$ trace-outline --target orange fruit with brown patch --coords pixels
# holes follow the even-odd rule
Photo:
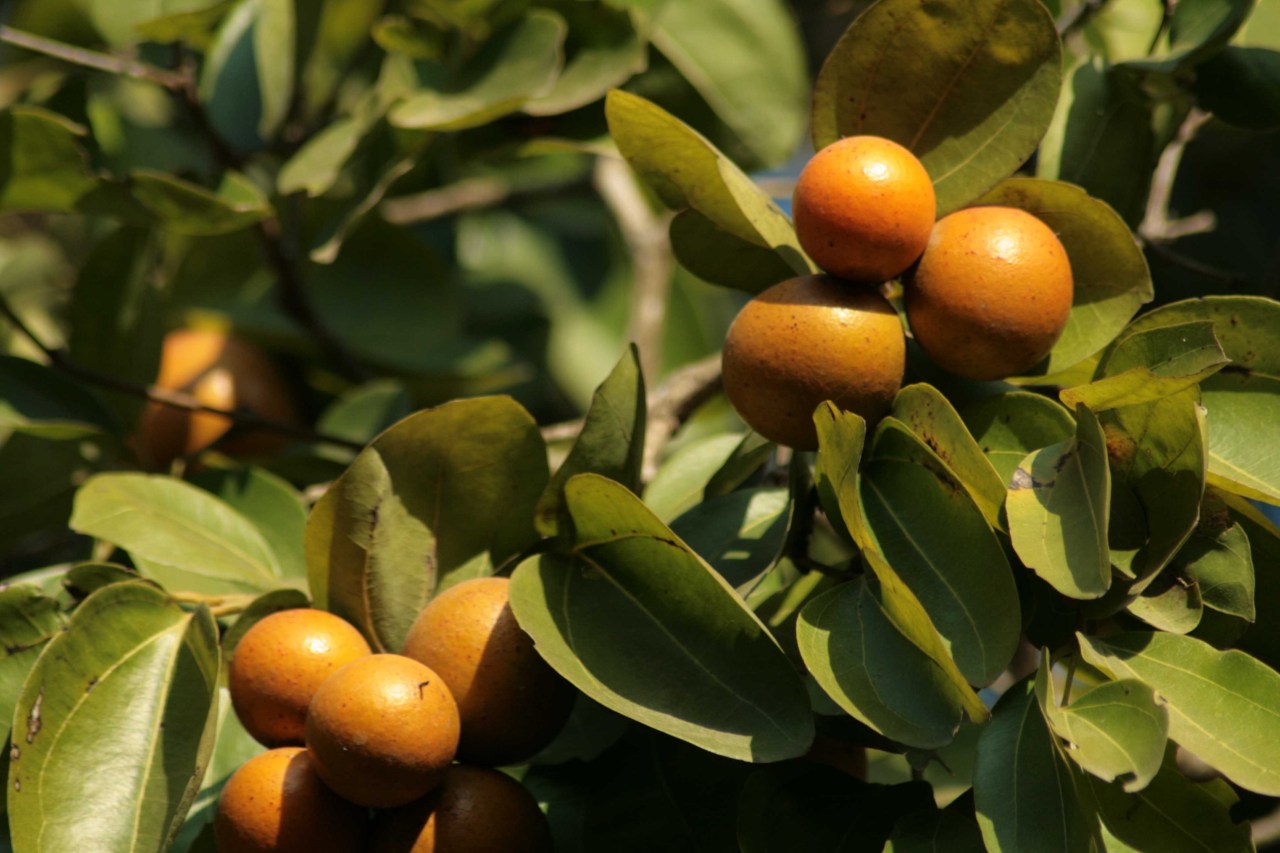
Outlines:
[[[169,333],[164,340],[156,388],[187,393],[206,406],[229,411],[243,408],[270,420],[293,424],[298,419],[286,381],[268,354],[252,343],[210,329],[181,329]],[[195,454],[222,439],[234,424],[228,417],[207,412],[193,412],[152,402],[144,409],[134,440],[139,455],[150,468],[165,468],[179,457]],[[262,455],[275,451],[287,441],[283,434],[260,430],[244,430],[223,444],[227,452],[245,456]]]
[[[394,810],[380,813],[375,820],[369,848],[372,853],[526,853],[551,853],[553,846],[550,828],[536,801],[523,786],[501,772],[467,765],[453,765],[440,786],[426,798]]]
[[[372,650],[360,632],[337,615],[314,609],[293,609],[272,614],[255,623],[235,646],[229,667],[228,686],[236,714],[247,731],[267,747],[303,743],[307,709],[317,689],[338,668],[360,657],[370,655]]]
[[[214,820],[215,843],[219,853],[310,853],[321,850],[337,853],[357,853],[363,849],[367,828],[366,810],[341,798],[323,783],[315,771],[311,756],[302,747],[283,747],[266,752],[249,759],[229,778],[221,792]]]
[[[1071,310],[1074,291],[1072,271],[1065,248],[1051,229],[1034,215],[1012,207],[973,207],[946,216],[936,224],[925,252],[904,289],[907,318],[916,341],[933,361],[950,372],[975,380],[995,380],[1019,374],[1035,366],[1047,355],[1062,334]]]
[[[849,286],[825,275],[793,278],[767,289],[750,300],[735,318],[726,337],[722,360],[725,393],[746,424],[768,439],[801,450],[817,449],[817,436],[812,414],[818,405],[828,400],[871,421],[878,420],[889,407],[901,385],[905,364],[905,340],[900,318],[888,301],[873,289]]]
[[[858,281],[879,282],[898,276],[912,264],[924,250],[936,217],[936,194],[926,169],[910,150],[895,142],[878,136],[852,136],[830,144],[817,153],[802,170],[793,193],[793,214],[796,234],[805,252],[824,270],[833,275]]]
[[[442,678],[423,664],[401,655],[377,654],[357,659],[334,672],[316,691],[306,719],[306,742],[322,779],[342,797],[371,808],[387,808],[405,804],[426,795],[441,781],[456,753],[460,729],[457,706]]]
[[[406,639],[403,653],[438,672],[458,702],[461,721],[460,760],[493,766],[511,764],[527,759],[547,745],[564,726],[577,692],[538,655],[533,642],[516,621],[509,604],[509,579],[494,577],[464,581],[436,595],[417,617]]]

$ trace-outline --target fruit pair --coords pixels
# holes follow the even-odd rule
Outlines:
[[[1065,250],[1047,225],[1026,212],[1008,207],[979,207],[958,211],[935,223],[936,199],[927,171],[907,149],[881,137],[848,137],[821,150],[800,173],[792,206],[801,247],[831,276],[807,276],[777,284],[752,299],[736,318],[726,338],[723,361],[725,393],[744,420],[763,436],[798,449],[813,450],[818,444],[811,413],[825,399],[874,421],[888,409],[901,383],[905,367],[906,342],[895,310],[873,287],[890,278],[903,277],[907,318],[917,344],[942,368],[971,379],[998,379],[1024,371],[1043,359],[1061,334],[1072,304],[1073,282]]]

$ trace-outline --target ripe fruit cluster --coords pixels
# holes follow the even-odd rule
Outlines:
[[[539,656],[510,613],[507,579],[488,578],[459,583],[432,599],[411,628],[404,654],[375,654],[359,631],[334,614],[308,609],[283,611],[262,619],[246,632],[234,650],[227,679],[233,705],[245,729],[270,750],[245,763],[224,786],[214,822],[218,851],[329,851],[542,853],[551,850],[550,830],[535,801],[519,783],[490,767],[521,762],[545,747],[565,724],[575,693]],[[368,808],[380,810],[370,822]]]
[[[874,422],[887,411],[901,385],[906,365],[906,341],[898,313],[877,287],[887,280],[902,278],[906,317],[916,343],[936,364],[962,377],[980,380],[1001,379],[1030,369],[1045,357],[1063,332],[1072,306],[1073,280],[1067,253],[1053,231],[1033,215],[1014,208],[987,206],[961,210],[936,221],[936,197],[928,172],[909,150],[888,139],[855,135],[821,149],[800,173],[793,199],[795,230],[802,248],[826,274],[793,278],[767,289],[748,302],[729,329],[722,357],[725,393],[743,419],[764,437],[804,451],[818,447],[812,412],[825,400]]]

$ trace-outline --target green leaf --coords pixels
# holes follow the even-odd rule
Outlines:
[[[917,383],[902,388],[894,400],[891,414],[928,446],[956,480],[962,485],[992,527],[1000,527],[1000,511],[1005,499],[1005,483],[948,399],[932,385]]]
[[[102,588],[113,584],[141,580],[136,570],[112,563],[103,563],[87,562],[77,564],[67,569],[63,581],[63,586],[75,598],[82,599]]]
[[[314,36],[299,51],[299,56],[304,58],[300,68],[299,95],[301,116],[308,121],[320,119],[331,106],[339,88],[367,48],[375,24],[386,5],[386,0],[322,0],[317,10],[314,3],[299,7],[301,22],[314,18]],[[306,32],[308,28],[300,25],[299,32]]]
[[[497,566],[537,540],[533,525],[534,506],[547,481],[545,446],[531,416],[510,397],[488,397],[455,401],[408,416],[375,439],[316,504],[307,523],[305,542],[311,593],[317,607],[328,609],[358,626],[380,650],[398,650],[418,613],[433,594],[459,581],[490,575]]]
[[[871,785],[827,767],[808,765],[783,766],[759,769],[745,781],[738,805],[738,837],[743,853],[880,853],[898,818],[930,806],[933,800],[927,783],[913,782],[896,785]]]
[[[234,655],[235,648],[248,630],[259,621],[273,614],[287,610],[309,607],[309,601],[303,592],[292,589],[278,589],[264,594],[256,598],[243,610],[230,627],[224,632],[222,642],[223,654],[230,660]]]
[[[434,85],[430,82],[392,109],[388,118],[397,127],[417,129],[457,130],[480,126],[517,110],[530,99],[548,92],[556,80],[563,62],[562,50],[567,28],[563,18],[549,11],[539,10],[528,13],[518,22],[489,41],[458,75]]]
[[[213,39],[213,34],[219,24],[235,4],[235,0],[216,0],[210,5],[204,5],[192,11],[171,13],[136,24],[133,29],[139,40],[163,44],[184,43],[202,52],[206,52]]]
[[[920,158],[934,182],[940,216],[964,206],[1012,173],[1031,155],[1049,126],[1059,93],[1062,49],[1051,17],[1036,0],[986,0],[968,4],[938,3],[927,0],[881,0],[856,19],[827,57],[815,85],[812,120],[814,147],[820,149],[842,137],[863,134],[886,137],[906,146]]]
[[[663,463],[645,489],[643,496],[646,504],[663,522],[669,522],[702,501],[707,484],[729,459],[743,441],[739,433],[723,433],[705,437],[680,448]]]
[[[180,14],[197,12],[216,5],[218,0],[86,0],[81,4],[99,33],[114,47],[122,47],[134,44],[141,40],[139,26],[153,20]]]
[[[258,132],[262,139],[269,140],[278,133],[286,118],[293,101],[295,77],[297,30],[295,17],[294,0],[259,0],[260,8],[253,33],[253,45],[261,105]]]
[[[1203,853],[1207,851],[1226,853],[1245,853],[1253,850],[1247,822],[1238,824],[1232,821],[1224,796],[1234,803],[1235,795],[1219,778],[1203,784],[1193,783],[1177,769],[1174,750],[1170,749],[1159,772],[1145,788],[1134,793],[1126,793],[1119,782],[1108,784],[1092,776],[1081,777],[1106,829],[1133,850],[1167,853]]]
[[[1078,64],[1066,84],[1052,124],[1041,146],[1036,163],[1036,177],[1073,183],[1112,207],[1131,225],[1137,226],[1143,215],[1155,159],[1158,152],[1152,121],[1152,100],[1142,89],[1137,75],[1120,68],[1110,67],[1095,55]]]
[[[641,97],[616,90],[606,98],[606,114],[613,139],[622,154],[643,181],[672,209],[691,208],[729,235],[756,246],[776,251],[797,274],[812,270],[800,247],[790,222],[764,191],[696,131],[659,107]]]
[[[1242,525],[1235,523],[1214,535],[1198,532],[1190,537],[1175,559],[1188,578],[1194,581],[1205,606],[1253,622],[1255,618],[1254,588],[1255,584],[1253,557],[1248,536]]]
[[[793,509],[789,491],[785,488],[761,488],[738,490],[706,500],[685,512],[671,523],[671,530],[745,598],[781,556],[789,530]]]
[[[1257,48],[1229,46],[1196,69],[1194,91],[1201,107],[1213,112],[1214,116],[1230,124],[1254,130],[1273,130],[1280,126],[1280,51]]]
[[[857,414],[843,411],[830,402],[825,402],[815,409],[814,420],[819,440],[819,448],[815,462],[815,483],[821,505],[826,516],[836,528],[863,549],[872,547],[860,506],[858,468],[863,454],[866,432],[866,421]]]
[[[569,479],[580,473],[596,473],[615,481],[633,491],[639,491],[646,424],[646,394],[637,348],[632,344],[594,394],[582,428],[567,457],[551,479],[537,505],[536,526],[544,536],[554,536],[560,525],[560,517],[564,510],[563,489]]]
[[[171,175],[151,170],[137,170],[129,177],[133,197],[166,228],[176,233],[194,236],[210,236],[230,233],[251,226],[273,215],[270,204],[262,194],[245,179],[229,172],[217,193]]]
[[[191,476],[192,483],[212,493],[251,522],[271,549],[284,579],[305,581],[307,573],[303,544],[307,513],[301,495],[285,480],[261,468],[245,467],[234,469],[208,469]]]
[[[1098,378],[1086,385],[1064,389],[1059,396],[1067,406],[1085,405],[1096,412],[1114,408],[1145,403],[1171,396],[1198,384],[1230,363],[1214,335],[1212,323],[1202,321],[1157,328],[1124,337],[1101,363]]]
[[[317,421],[317,430],[365,444],[394,423],[409,415],[413,411],[412,398],[402,381],[383,379],[363,384],[344,393],[322,413]]]
[[[720,576],[716,574],[625,488],[595,474],[580,474],[566,483],[565,498],[574,529],[573,549],[566,555],[545,555],[521,564],[513,575],[510,593],[512,610],[547,662],[587,695],[618,713],[719,755],[746,761],[775,761],[802,755],[812,743],[813,721],[803,683],[775,640]]]
[[[1050,398],[1029,392],[1013,391],[988,397],[966,406],[960,414],[980,448],[997,472],[1003,484],[1008,484],[1022,461],[1029,453],[1068,440],[1075,433],[1076,425],[1069,411]]]
[[[5,154],[0,160],[0,210],[67,212],[74,211],[78,202],[97,186],[97,180],[89,168],[88,156],[79,140],[86,134],[85,128],[56,113],[32,106],[16,106],[0,113],[0,150]]]
[[[210,594],[266,591],[280,585],[281,568],[265,539],[247,519],[220,500],[201,489],[171,477],[133,473],[102,473],[91,478],[77,491],[70,527],[78,532],[108,541],[127,551],[143,574],[173,590]]]
[[[1088,358],[1113,341],[1141,306],[1152,299],[1153,287],[1145,259],[1125,222],[1110,206],[1071,184],[1027,178],[1011,178],[977,200],[975,204],[1008,206],[1023,209],[1041,219],[1056,233],[1067,252],[1074,280],[1073,305],[1065,329],[1045,361],[1027,373],[1040,376],[1058,373]]]
[[[984,728],[979,740],[973,783],[977,820],[988,850],[1010,853],[1039,853],[1043,851],[1093,851],[1094,819],[1076,786],[1077,779],[1049,727],[1029,684],[1010,688],[995,707],[991,723]]]
[[[1189,68],[1213,55],[1227,43],[1247,18],[1254,4],[1254,0],[1182,0],[1174,6],[1169,22],[1167,49],[1155,58],[1127,62],[1130,66],[1144,70],[1169,74]]]
[[[761,166],[775,165],[786,159],[800,143],[806,124],[805,106],[809,87],[800,35],[788,6],[775,0],[676,0],[663,4],[650,37],[654,45],[673,64],[705,100],[717,117],[735,133]]]
[[[239,0],[220,23],[206,52],[200,71],[198,96],[215,131],[230,145],[239,149],[257,149],[264,142],[258,134],[262,107],[254,41],[254,33],[264,0]]]
[[[933,809],[914,813],[897,820],[888,844],[884,849],[884,853],[986,853],[980,828],[974,820],[955,811]]]
[[[220,665],[216,624],[205,607],[189,613],[147,583],[111,585],[90,597],[78,608],[64,632],[50,641],[29,676],[15,710],[8,799],[11,838],[20,849],[47,851],[80,850],[88,837],[102,849],[125,851],[162,851],[168,847],[196,793],[213,747],[216,691]]]
[[[1205,320],[1213,322],[1216,338],[1233,364],[1201,383],[1203,403],[1213,428],[1209,433],[1208,479],[1213,485],[1258,500],[1280,504],[1280,458],[1268,451],[1280,434],[1280,351],[1273,345],[1280,335],[1280,302],[1260,297],[1212,296],[1167,305],[1142,316],[1127,329],[1129,335],[1159,327]]]
[[[1046,655],[1042,655],[1042,661],[1036,677],[1036,691],[1039,702],[1051,729],[1068,743],[1066,754],[1085,770],[1106,782],[1119,781],[1126,792],[1139,791],[1146,787],[1160,770],[1168,738],[1168,714],[1151,688],[1139,681],[1128,679],[1103,683],[1073,698],[1069,705],[1061,707]]]
[[[46,643],[61,632],[65,621],[57,601],[41,592],[37,587],[27,584],[13,584],[0,590],[0,647],[6,652],[0,660],[0,725],[11,725],[14,709],[28,674]]]
[[[688,271],[704,281],[754,294],[796,275],[798,271],[778,252],[747,241],[718,227],[713,221],[691,207],[676,214],[669,225],[669,235],[676,260]]]
[[[873,545],[918,599],[945,642],[960,671],[970,684],[985,685],[994,681],[1007,666],[1017,649],[1022,625],[1017,590],[1003,548],[979,508],[938,456],[920,439],[892,416],[880,421],[870,456],[861,475],[859,489],[862,510]],[[845,519],[855,508],[841,506]]]
[[[1203,614],[1203,604],[1198,587],[1184,583],[1176,578],[1167,579],[1163,574],[1158,581],[1127,605],[1126,610],[1152,626],[1171,633],[1184,634],[1191,632],[1200,624]]]
[[[598,101],[613,87],[622,85],[633,75],[644,70],[648,64],[646,42],[637,29],[632,15],[604,4],[586,4],[572,0],[559,0],[548,5],[566,20],[568,27],[565,49],[567,57],[563,69],[549,92],[524,104],[523,111],[532,115],[558,115]]]
[[[100,400],[82,384],[69,378],[58,370],[21,358],[0,354],[0,427],[15,430],[50,439],[78,439],[100,434],[119,432],[119,426]]]
[[[922,749],[932,749],[948,744],[965,718],[976,722],[986,717],[986,708],[967,684],[920,603],[874,551],[863,552],[875,573],[823,593],[803,607],[796,627],[797,641],[802,658],[820,687],[846,712],[893,740]]]
[[[1077,425],[1075,437],[1029,454],[1013,473],[1006,503],[1010,535],[1014,549],[1023,563],[1062,594],[1077,599],[1099,599],[1111,584],[1111,562],[1107,535],[1111,480],[1106,441],[1096,416],[1082,405],[1076,409]]]
[[[755,432],[748,430],[742,437],[740,442],[720,467],[706,483],[703,496],[707,499],[726,494],[737,489],[758,472],[773,455],[777,445]]]
[[[1128,632],[1108,636],[1105,640],[1078,635],[1085,660],[1118,678],[1137,678],[1155,689],[1168,704],[1170,736],[1243,788],[1274,797],[1280,790],[1280,675],[1255,659],[1237,650],[1222,652],[1197,639],[1164,633]]]
[[[1146,513],[1147,539],[1132,558],[1129,572],[1140,580],[1131,590],[1139,593],[1167,564],[1196,526],[1205,480],[1205,426],[1203,410],[1196,404],[1197,390],[1193,387],[1179,394],[1148,404],[1117,409],[1104,414],[1108,446],[1113,456],[1113,476],[1133,490]]]

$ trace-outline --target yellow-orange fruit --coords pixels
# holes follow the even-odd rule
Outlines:
[[[289,423],[297,420],[288,386],[269,356],[257,346],[215,330],[183,329],[170,332],[164,339],[156,387],[189,394],[205,405],[223,410],[246,409],[268,419]],[[230,418],[205,412],[192,412],[150,402],[144,411],[134,440],[139,454],[150,467],[165,468],[177,457],[197,453],[220,439],[233,426]],[[285,442],[279,434],[248,430],[224,443],[224,449],[244,456],[272,452]]]
[[[823,275],[792,278],[768,289],[748,301],[729,328],[723,352],[723,377],[725,392],[738,413],[756,431],[767,438],[800,450],[815,450],[818,442],[812,413],[826,399],[873,422],[887,410],[900,387],[905,366],[905,341],[900,319],[886,299],[871,289],[851,287]]]
[[[1073,303],[1073,277],[1067,253],[1052,229],[1033,215],[1014,208],[990,206],[970,208],[948,215],[936,224],[922,259],[904,289],[907,318],[916,341],[933,361],[954,374],[977,380],[999,379],[1024,372],[1045,357],[1062,334]]]
[[[861,281],[880,282],[900,275],[923,253],[936,217],[936,196],[930,177],[921,162],[906,148],[890,140],[874,136],[853,136],[831,143],[816,154],[802,170],[793,193],[793,218],[801,246],[821,268],[835,276]]]
[[[553,845],[549,826],[536,801],[522,785],[500,772],[468,765],[455,765],[449,769],[442,784],[428,797],[392,811],[380,813],[375,820],[369,850],[373,853],[551,853]]]
[[[458,708],[441,677],[421,663],[400,655],[377,654],[359,658],[336,671],[317,689],[306,719],[306,742],[322,779],[341,796],[358,804],[375,808],[399,806],[426,795],[439,783],[455,755],[459,736]]]
[[[537,654],[532,639],[519,627],[508,603],[509,580],[505,578],[482,578],[459,583],[434,597],[418,616],[407,637],[403,652],[439,673],[458,702],[462,731],[458,754],[460,760],[494,766],[515,763],[528,758],[548,744],[564,725],[576,694],[573,688]]]
[[[360,632],[339,617],[323,611],[311,609],[292,609],[267,616],[253,625],[235,647],[229,667],[228,685],[234,709],[245,728],[255,739],[268,746],[303,743],[307,709],[317,689],[337,669],[357,658],[371,654],[371,648]]]
[[[229,779],[221,792],[214,820],[215,843],[219,853],[311,853],[322,850],[334,853],[356,853],[364,848],[368,816],[365,810],[341,798],[326,786],[315,772],[311,756],[302,747],[283,747],[260,754],[243,764]]]

